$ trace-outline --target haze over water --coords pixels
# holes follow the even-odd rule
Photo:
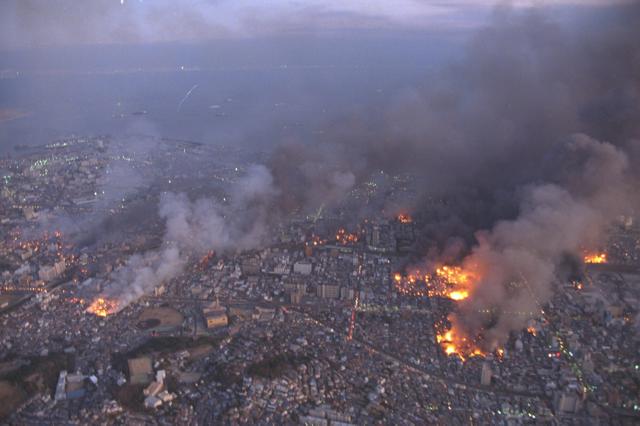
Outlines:
[[[394,39],[353,38],[337,49],[337,41],[330,38],[301,40],[278,44],[277,50],[268,42],[238,42],[239,49],[232,52],[215,45],[200,46],[130,47],[101,47],[93,51],[83,48],[58,49],[9,54],[5,61],[4,78],[0,80],[0,108],[24,111],[30,115],[0,123],[0,152],[11,152],[17,146],[46,144],[53,139],[74,135],[125,134],[142,133],[201,142],[265,147],[288,138],[310,140],[322,134],[331,121],[366,108],[380,109],[416,84],[427,84],[436,67],[455,54],[455,38],[414,36],[406,36],[401,49],[388,50]],[[115,56],[114,61],[105,64],[105,56]],[[163,48],[171,53],[164,57],[158,56]]]

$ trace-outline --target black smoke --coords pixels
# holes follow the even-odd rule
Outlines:
[[[352,175],[354,184],[360,184],[380,169],[390,174],[407,172],[417,176],[423,203],[415,208],[427,218],[426,239],[434,241],[435,250],[424,251],[437,258],[461,238],[474,243],[457,251],[465,266],[478,272],[480,280],[453,320],[471,336],[482,332],[488,348],[503,343],[509,331],[523,326],[529,317],[539,315],[567,255],[579,256],[581,250],[602,244],[606,227],[620,216],[637,213],[638,154],[640,133],[640,4],[626,4],[602,8],[577,23],[561,25],[542,9],[519,11],[506,7],[496,8],[492,22],[472,39],[462,60],[445,68],[438,77],[396,95],[390,105],[381,112],[374,110],[335,122],[322,147],[290,144],[277,151],[270,166],[276,183],[287,197],[278,205],[299,208],[337,200],[345,193],[332,177]],[[488,331],[481,311],[493,311],[492,325]],[[512,312],[528,312],[526,316],[514,317]]]
[[[418,84],[412,84],[390,97],[386,106],[365,106],[355,113],[327,124],[325,133],[311,141],[289,139],[276,148],[262,173],[270,190],[252,198],[245,212],[250,219],[234,218],[240,226],[234,242],[247,236],[257,246],[269,225],[291,213],[339,205],[351,190],[381,171],[388,174],[407,173],[415,176],[420,198],[411,208],[425,219],[423,233],[424,255],[456,257],[472,268],[478,268],[483,277],[456,319],[469,334],[477,333],[483,322],[475,313],[489,307],[497,314],[485,341],[498,345],[508,331],[522,324],[500,313],[516,309],[536,312],[547,299],[562,257],[602,241],[604,228],[619,215],[637,211],[633,188],[637,181],[640,128],[640,5],[632,3],[596,8],[574,21],[559,21],[550,8],[514,9],[504,5],[495,9],[491,22],[473,37],[461,58]],[[188,211],[199,217],[199,204],[177,196],[175,211]],[[527,284],[521,291],[509,290],[515,281]],[[195,219],[191,225],[207,224],[205,220]],[[260,224],[258,233],[253,233],[252,223]],[[200,235],[200,231],[186,228],[189,234]]]

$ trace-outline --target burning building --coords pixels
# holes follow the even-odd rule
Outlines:
[[[98,297],[90,304],[86,311],[100,317],[106,317],[113,314],[117,313],[119,309],[119,305],[117,301],[104,298],[105,297]]]
[[[413,222],[413,221],[412,217],[408,214],[404,213],[401,213],[396,217],[397,221],[401,223],[402,224],[409,224]]]
[[[441,346],[446,355],[459,357],[464,362],[468,357],[477,356],[484,356],[484,352],[480,348],[476,339],[461,334],[454,326],[450,329],[440,331],[436,336],[436,340]]]
[[[589,264],[602,264],[607,263],[607,254],[602,252],[603,253],[585,253],[584,257],[583,258],[584,263]]]
[[[336,234],[335,238],[337,243],[344,245],[354,244],[358,242],[359,238],[358,233],[350,233],[345,230],[345,228],[339,228]]]

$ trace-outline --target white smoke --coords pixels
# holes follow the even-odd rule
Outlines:
[[[104,293],[110,298],[117,298],[119,302],[118,307],[120,309],[152,290],[158,285],[173,278],[182,272],[185,262],[181,257],[179,249],[175,247],[167,247],[161,250],[157,250],[131,256],[123,267],[117,269],[112,276],[112,281]]]
[[[119,300],[118,308],[121,309],[158,286],[169,281],[182,273],[191,254],[199,255],[209,250],[222,251],[254,248],[260,245],[267,235],[268,226],[267,221],[269,204],[278,192],[273,186],[273,180],[269,171],[263,166],[256,165],[249,168],[246,175],[233,185],[230,204],[223,204],[211,198],[203,198],[192,201],[184,194],[165,193],[160,199],[159,216],[165,220],[166,228],[162,248],[131,256],[122,267],[118,268],[112,275],[112,280],[103,293],[108,297]]]

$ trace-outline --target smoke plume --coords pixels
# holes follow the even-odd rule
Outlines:
[[[168,225],[164,243],[178,250],[181,259],[185,250],[253,248],[267,237],[269,225],[283,214],[339,204],[350,190],[380,172],[413,174],[420,188],[421,201],[413,206],[427,221],[422,238],[426,246],[424,253],[440,253],[448,259],[454,256],[443,241],[454,241],[466,267],[476,270],[481,278],[453,321],[471,336],[483,331],[486,347],[503,343],[509,331],[521,327],[548,299],[560,259],[601,243],[606,226],[619,215],[635,211],[633,184],[637,181],[640,121],[640,4],[627,4],[603,8],[574,25],[560,25],[538,8],[519,12],[508,7],[497,7],[492,23],[474,37],[463,56],[432,79],[394,95],[386,108],[367,108],[334,123],[312,144],[291,140],[277,148],[265,166],[255,167],[236,187],[228,205],[209,199],[190,201],[183,195],[167,195],[161,202],[160,213]],[[172,275],[151,266],[151,281],[158,282]],[[459,242],[476,240],[469,250]],[[138,258],[126,266],[138,270]],[[480,311],[492,311],[490,322]]]
[[[635,206],[628,195],[631,190],[627,176],[629,164],[627,156],[609,143],[600,142],[583,135],[576,135],[568,145],[568,156],[582,165],[575,175],[569,176],[565,186],[554,184],[533,185],[527,189],[521,203],[519,216],[513,220],[499,222],[490,230],[477,233],[477,244],[463,262],[466,268],[473,271],[478,278],[471,290],[470,297],[463,302],[453,321],[470,336],[482,335],[486,347],[492,349],[505,342],[509,332],[523,328],[529,319],[540,315],[544,303],[549,299],[558,266],[566,253],[578,255],[586,248],[595,247],[603,241],[603,232],[619,215],[628,214]],[[489,321],[490,327],[484,330]]]
[[[125,263],[113,273],[104,293],[109,299],[117,299],[119,310],[161,284],[167,282],[182,273],[189,260],[210,250],[222,252],[232,250],[253,248],[262,243],[267,236],[267,223],[269,203],[277,194],[270,172],[263,166],[256,165],[249,168],[246,174],[233,185],[230,192],[231,203],[224,204],[212,198],[202,198],[192,201],[184,194],[164,193],[161,198],[159,208],[159,216],[165,220],[165,233],[161,248],[132,256]]]
[[[433,199],[442,200],[442,221],[429,221],[423,238],[450,261],[446,246],[434,239],[443,234],[446,242],[472,239],[468,232],[486,229],[474,233],[475,243],[462,262],[481,278],[452,321],[470,336],[483,334],[485,346],[492,347],[505,342],[509,331],[522,327],[530,317],[538,316],[542,305],[548,300],[560,261],[567,255],[580,256],[583,250],[603,245],[605,229],[620,215],[637,212],[638,142],[640,126],[640,5],[634,4],[602,9],[598,15],[575,26],[560,26],[538,8],[521,14],[507,7],[497,8],[492,24],[477,34],[463,59],[447,68],[438,79],[421,88],[406,89],[384,113],[358,114],[335,124],[325,150],[299,148],[283,158],[296,158],[294,165],[303,164],[311,158],[321,158],[323,170],[346,170],[358,185],[378,170],[412,173],[420,181],[423,201],[415,210],[433,218]],[[327,172],[320,181],[284,161],[272,174],[288,188],[282,192],[308,202],[310,196],[303,190],[326,182]]]

